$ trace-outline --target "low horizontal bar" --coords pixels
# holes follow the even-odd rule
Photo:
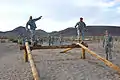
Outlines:
[[[58,49],[71,48],[82,48],[80,46],[75,44],[70,44],[72,45],[67,45],[55,46],[43,46],[39,45],[35,46],[30,46],[31,51],[32,50],[39,49]],[[20,46],[20,50],[26,49],[25,48],[25,46]]]

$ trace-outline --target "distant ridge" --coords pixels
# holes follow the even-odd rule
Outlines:
[[[116,36],[120,36],[120,27],[118,26],[86,26],[88,27],[88,31],[84,34],[87,36],[98,36],[103,35],[103,34],[105,30],[110,30],[108,31],[112,34],[110,35]],[[49,34],[51,35],[58,36],[61,34],[63,36],[69,37],[70,36],[75,36],[76,34],[76,29],[72,27],[69,27],[65,29],[60,31],[54,31],[49,33],[45,31],[40,29],[36,30],[36,36],[45,37]],[[29,32],[26,32],[25,27],[21,26],[18,27],[10,31],[8,31],[4,32],[0,31],[0,38],[1,36],[8,37],[12,37],[25,36],[29,35]]]

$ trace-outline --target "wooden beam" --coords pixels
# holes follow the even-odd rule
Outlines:
[[[56,46],[43,46],[39,45],[35,46],[30,46],[31,51],[32,50],[39,49],[58,49],[71,48],[82,48],[78,45],[74,44],[70,45],[66,45]],[[25,46],[20,46],[20,50],[21,50],[25,49]]]
[[[33,59],[30,48],[28,42],[25,43],[25,44],[28,56],[28,57],[32,71],[34,79],[35,80],[40,80],[40,78],[38,72],[36,68],[36,66]]]
[[[66,49],[65,50],[60,52],[61,53],[65,53],[70,50],[74,48],[68,48]]]
[[[26,48],[24,50],[24,61],[27,62],[28,62],[28,56]]]
[[[117,71],[118,71],[119,74],[120,72],[120,68],[116,65],[109,61],[104,58],[103,58],[94,52],[89,49],[83,45],[79,43],[75,43],[85,49],[88,53],[100,60],[113,69]]]

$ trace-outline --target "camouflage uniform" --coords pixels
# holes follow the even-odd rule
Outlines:
[[[55,42],[54,37],[54,36],[51,36],[51,44],[54,45],[54,40]]]
[[[49,46],[51,46],[51,36],[49,34],[48,38]]]
[[[43,39],[41,37],[40,42],[40,44],[43,44]]]
[[[59,40],[61,46],[62,44],[62,36],[60,34]]]
[[[112,36],[108,35],[105,35],[104,37],[103,44],[104,49],[105,47],[106,58],[108,61],[108,56],[111,60],[112,59],[112,55],[111,52],[113,45],[113,40]]]
[[[36,39],[35,38],[35,29],[37,28],[35,22],[39,20],[40,19],[41,19],[42,16],[38,17],[40,18],[33,19],[32,20],[32,16],[30,16],[30,18],[26,25],[26,29],[28,30],[28,24],[30,26],[30,30],[31,36],[30,35],[31,39],[31,41],[33,44]]]
[[[75,27],[75,29],[77,25],[78,26],[77,29],[77,35],[79,41],[80,39],[80,34],[82,37],[82,42],[84,39],[84,33],[86,29],[87,26],[86,25],[83,21],[80,21],[76,23]]]

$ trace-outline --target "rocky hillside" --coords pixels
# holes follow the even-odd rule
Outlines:
[[[120,27],[112,26],[88,26],[88,30],[86,31],[85,35],[90,36],[98,36],[103,35],[104,31],[107,30],[112,34],[110,35],[116,36],[120,36]],[[72,27],[71,28],[67,28],[67,29],[56,32],[52,32],[51,34],[57,36],[60,34],[64,36],[75,36],[76,34],[76,29]]]
[[[111,34],[111,35],[116,36],[120,36],[120,27],[118,26],[88,26],[88,30],[86,31],[85,35],[90,36],[98,36],[103,35],[103,34],[105,30],[109,30]],[[61,34],[63,36],[69,37],[70,36],[75,36],[76,34],[76,29],[72,27],[69,27],[69,28],[59,31],[54,31],[50,33],[45,32],[47,31],[42,30],[38,29],[40,30],[36,30],[36,36],[44,37],[48,35],[48,34],[56,36],[59,36]],[[24,27],[20,26],[10,31],[2,32],[0,32],[0,37],[4,37],[2,36],[7,37],[16,37],[20,36],[23,37],[29,35],[29,32],[26,31]]]

